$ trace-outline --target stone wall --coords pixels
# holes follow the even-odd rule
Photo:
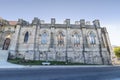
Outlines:
[[[80,20],[80,24],[70,24],[70,20],[68,19],[66,19],[64,24],[57,24],[55,23],[55,19],[51,19],[51,23],[41,23],[39,19],[35,17],[31,24],[21,19],[18,22],[18,23],[15,28],[11,27],[11,46],[10,44],[9,49],[10,55],[17,57],[22,58],[29,60],[41,60],[60,61],[64,61],[68,60],[70,62],[75,62],[91,64],[110,64],[111,62],[111,58],[110,60],[111,55],[111,51],[112,52],[110,47],[111,47],[108,34],[105,28],[100,27],[99,20],[97,20],[93,21],[93,25],[87,24],[85,24],[85,20]],[[64,43],[62,46],[58,44],[58,40],[59,32],[62,32],[63,36]],[[47,35],[47,42],[46,44],[42,44],[42,35],[45,31]],[[76,45],[74,39],[74,34],[77,33],[79,37],[79,44]],[[94,37],[95,43],[91,44],[90,39],[90,34],[91,32],[94,33]],[[23,41],[25,40],[25,34],[27,33],[27,31],[29,36],[27,42]],[[9,27],[10,27],[9,25],[8,28],[6,28],[3,30],[8,32]],[[0,33],[0,36],[5,36],[5,33]],[[3,44],[2,43],[4,42],[0,42],[0,44],[1,48]],[[15,32],[12,33],[12,30],[13,31]],[[1,38],[4,39],[6,38]]]

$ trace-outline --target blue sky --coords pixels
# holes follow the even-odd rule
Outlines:
[[[91,21],[91,22],[95,19],[99,19],[101,23],[101,26],[106,27],[108,31],[110,38],[111,44],[114,45],[120,45],[120,10],[120,0],[0,0],[0,16],[4,18],[4,19],[11,20],[18,20],[18,18],[22,18],[26,20],[31,22],[34,17],[38,17],[46,22],[50,22],[50,19],[54,17],[55,18],[56,18],[57,23],[63,23],[64,19],[69,18],[71,19],[71,23],[75,23],[73,22],[81,19],[85,19],[87,21]]]

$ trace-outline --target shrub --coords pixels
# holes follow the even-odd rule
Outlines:
[[[120,47],[115,47],[114,50],[115,55],[119,58],[120,58]]]

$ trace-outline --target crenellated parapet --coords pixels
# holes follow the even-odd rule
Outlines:
[[[54,27],[56,22],[55,18],[51,18],[51,26]]]
[[[45,21],[44,20],[40,20],[38,17],[34,17],[34,18],[30,24],[28,21],[22,19],[18,19],[18,21],[10,21],[0,18],[0,26],[6,25],[10,25],[14,26],[17,25],[26,26],[35,25],[46,24],[50,24],[51,27],[55,27],[55,25],[59,23],[56,23],[56,18],[55,20],[55,18],[51,18],[51,22],[49,23],[45,23]],[[90,21],[85,21],[85,19],[81,19],[78,21],[74,21],[76,22],[71,24],[70,21],[70,19],[65,19],[64,23],[62,24],[61,22],[61,25],[66,25],[66,27],[71,27],[71,25],[81,25],[79,26],[84,28],[87,27],[87,29],[90,25],[90,27],[94,27],[99,28],[100,26],[100,21],[97,19],[96,18],[93,22],[92,20],[92,25]],[[86,27],[86,25],[87,25],[87,26]]]
[[[37,18],[37,17],[34,17],[33,21],[32,19],[32,25],[39,25],[40,23],[40,19]]]
[[[82,19],[80,21],[80,27],[85,27],[85,21],[86,20]]]
[[[100,27],[100,24],[99,19],[98,21],[97,19],[93,21],[93,25],[96,27]]]

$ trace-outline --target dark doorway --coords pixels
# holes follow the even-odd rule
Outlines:
[[[10,43],[10,39],[8,38],[6,38],[4,42],[3,49],[4,50],[8,50]]]

